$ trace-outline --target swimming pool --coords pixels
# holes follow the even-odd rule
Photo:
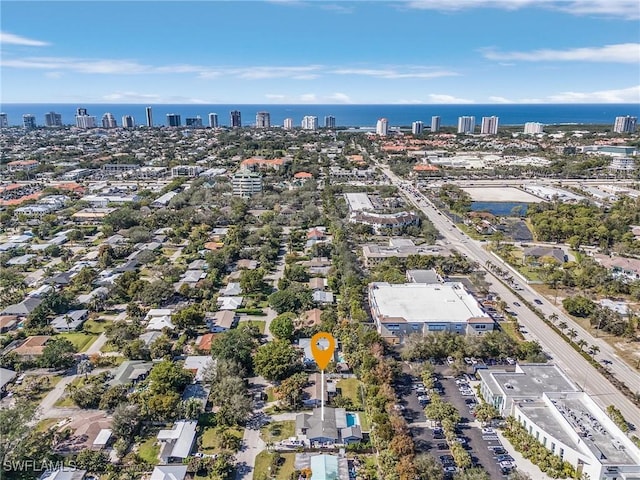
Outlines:
[[[354,426],[355,425],[359,425],[359,419],[357,414],[353,413],[346,413],[346,422],[348,427]]]

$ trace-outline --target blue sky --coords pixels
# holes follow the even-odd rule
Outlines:
[[[636,0],[518,0],[310,1],[283,0],[265,1],[92,1],[7,1],[1,3],[0,69],[2,102],[111,103],[454,103],[640,103],[640,3]]]

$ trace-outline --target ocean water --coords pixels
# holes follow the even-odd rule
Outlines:
[[[293,118],[294,126],[298,126],[305,115],[318,116],[320,126],[324,126],[324,116],[334,115],[338,127],[374,127],[378,118],[387,117],[390,126],[410,126],[413,121],[421,121],[429,127],[432,115],[441,116],[441,126],[455,126],[459,116],[468,115],[476,117],[476,124],[479,125],[483,116],[499,116],[500,125],[522,125],[527,122],[539,122],[545,124],[600,124],[613,125],[616,116],[640,116],[640,104],[497,104],[483,105],[475,104],[453,105],[280,105],[273,104],[263,105],[236,104],[216,105],[190,104],[171,105],[115,104],[8,104],[0,104],[0,111],[7,114],[9,125],[22,125],[22,114],[34,114],[38,125],[44,125],[44,114],[51,111],[62,114],[63,124],[74,124],[76,108],[86,108],[89,115],[95,115],[99,126],[103,114],[108,112],[113,114],[119,126],[123,115],[132,115],[137,125],[146,125],[145,107],[152,106],[154,126],[166,125],[166,115],[171,113],[180,114],[183,126],[186,118],[200,116],[204,126],[208,126],[208,113],[218,113],[219,126],[229,126],[230,110],[240,110],[243,126],[253,126],[257,111],[269,111],[272,126],[281,126],[285,118]]]

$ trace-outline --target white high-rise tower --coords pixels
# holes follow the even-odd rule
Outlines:
[[[481,134],[493,135],[497,134],[498,128],[499,118],[495,116],[489,117],[483,117],[481,127]]]
[[[458,128],[457,132],[465,134],[473,134],[475,130],[475,116],[461,116],[458,120]]]
[[[388,123],[388,119],[386,118],[381,118],[377,120],[376,129],[376,134],[381,136],[385,136],[388,135],[389,126]]]

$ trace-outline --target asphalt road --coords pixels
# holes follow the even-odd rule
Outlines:
[[[585,359],[531,311],[524,307],[515,308],[519,321],[552,357],[553,361],[565,371],[572,380],[583,388],[603,409],[612,404],[619,408],[627,421],[640,428],[640,409],[636,406],[620,392]],[[488,260],[496,263],[496,258],[482,248],[482,243],[471,239],[458,229],[446,216],[441,214],[424,195],[403,189],[408,184],[399,178],[385,165],[378,165],[394,185],[399,186],[406,198],[424,213],[441,233],[446,242],[471,259],[484,266]],[[610,367],[612,373],[634,391],[640,391],[640,375],[617,359]],[[492,281],[491,290],[496,293],[511,307],[518,299],[512,291],[492,276],[490,271],[486,281]],[[601,340],[595,339],[591,341],[587,335],[579,331],[579,338],[584,338],[587,342],[597,344],[601,347],[600,358],[616,358],[612,348]],[[534,298],[539,298],[536,292],[523,282],[518,282],[526,289],[519,293],[526,299],[532,302]],[[555,307],[543,300],[543,305],[538,307],[547,314],[555,313],[564,318]],[[577,330],[573,321],[566,319],[567,323]]]

